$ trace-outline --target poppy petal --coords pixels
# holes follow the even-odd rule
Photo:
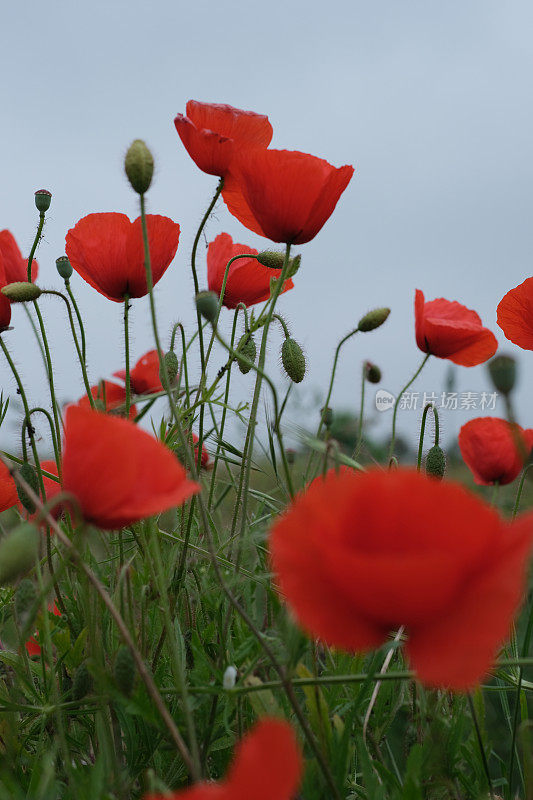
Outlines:
[[[497,310],[497,323],[504,333],[506,338],[525,350],[533,350],[533,277],[527,279],[521,284],[508,292],[499,303]]]

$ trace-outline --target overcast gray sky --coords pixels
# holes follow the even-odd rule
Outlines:
[[[2,89],[0,228],[10,228],[27,255],[35,232],[34,189],[49,188],[54,195],[39,256],[41,285],[60,286],[53,261],[64,252],[64,234],[80,217],[95,211],[121,211],[137,217],[137,202],[123,174],[123,156],[132,139],[145,138],[156,158],[156,176],[149,197],[149,210],[178,220],[182,230],[177,258],[157,287],[157,303],[163,332],[178,318],[193,326],[192,281],[188,262],[194,234],[217,182],[198,170],[181,145],[172,121],[190,99],[225,103],[267,114],[274,128],[273,147],[302,150],[325,158],[335,165],[353,164],[356,172],[335,213],[314,241],[299,248],[303,258],[295,289],[284,296],[280,305],[309,358],[309,372],[301,392],[324,391],[336,343],[370,307],[390,305],[393,313],[381,331],[352,339],[342,356],[332,405],[358,411],[361,360],[369,357],[384,369],[383,387],[396,393],[422,360],[414,339],[413,302],[415,288],[423,289],[428,299],[440,296],[474,307],[507,350],[522,358],[519,406],[522,425],[533,426],[530,397],[532,356],[507,343],[496,324],[496,306],[505,292],[533,274],[531,226],[533,7],[528,0],[407,0],[304,2],[273,0],[268,5],[246,2],[94,1],[87,3],[29,1],[3,4],[1,39]],[[84,312],[89,336],[89,373],[93,382],[122,366],[121,306],[107,301],[74,275],[72,285]],[[76,399],[83,391],[63,308],[51,298],[42,303],[51,336],[60,397]],[[47,401],[42,366],[22,311],[16,307],[6,341],[16,355],[33,403]],[[263,248],[267,241],[248,232],[220,204],[206,231],[209,240],[225,229],[238,241]],[[132,320],[134,360],[152,346],[146,300],[135,301]],[[448,362],[433,358],[413,389],[441,391]],[[457,390],[478,392],[488,389],[484,368],[457,368]],[[449,436],[479,411],[443,413],[444,432]],[[403,412],[399,427],[414,440],[418,413]],[[0,359],[0,386],[13,393],[13,382],[4,361]],[[199,266],[205,284],[205,250],[201,247]],[[277,341],[273,349],[272,370],[278,371]]]

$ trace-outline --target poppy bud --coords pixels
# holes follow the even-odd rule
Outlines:
[[[62,278],[66,281],[69,280],[73,272],[73,269],[67,256],[60,256],[56,261],[56,268],[61,278]]]
[[[176,380],[179,370],[179,362],[175,352],[171,350],[163,355],[163,360],[170,385],[172,385]],[[164,387],[164,373],[160,366],[159,374],[161,383]]]
[[[509,395],[513,389],[516,381],[517,366],[514,357],[507,355],[499,355],[492,359],[488,364],[489,373],[493,384],[496,389],[504,395]]]
[[[305,375],[306,365],[305,357],[301,347],[295,340],[290,337],[284,340],[281,352],[282,362],[285,370],[289,378],[296,383],[300,383],[303,379]]]
[[[51,203],[52,194],[48,190],[42,189],[35,192],[35,203],[36,207],[39,212],[44,214],[49,208]]]
[[[20,476],[30,487],[36,495],[39,495],[39,485],[36,471],[32,465],[26,462],[20,466],[19,471]],[[35,504],[27,494],[23,487],[17,484],[17,491],[19,499],[24,508],[31,514],[35,512]]]
[[[37,528],[30,523],[22,523],[0,541],[0,585],[11,582],[31,569],[35,564],[38,553],[38,548],[40,537]]]
[[[24,578],[19,584],[16,591],[14,602],[15,614],[19,625],[23,627],[29,619],[32,610],[36,610],[37,592],[34,584],[30,579]]]
[[[197,309],[204,318],[213,324],[215,323],[218,313],[218,298],[215,292],[207,291],[202,291],[196,294],[196,305]]]
[[[365,364],[365,379],[371,383],[376,384],[381,381],[382,375],[380,368],[376,365],[368,361]]]
[[[262,251],[257,254],[257,261],[263,266],[274,269],[282,269],[285,261],[285,253],[278,251]]]
[[[144,141],[137,139],[130,145],[125,158],[125,172],[132,187],[138,194],[143,195],[148,189],[151,183],[154,167],[153,157]]]
[[[1,289],[3,295],[9,299],[13,303],[35,301],[42,293],[41,289],[36,284],[19,280],[18,282],[9,283]]]
[[[255,362],[257,351],[256,344],[251,333],[244,333],[237,346],[236,351],[244,356],[251,361]],[[242,374],[247,374],[252,367],[237,356],[238,366]]]
[[[390,313],[390,308],[378,308],[369,312],[360,319],[358,326],[358,330],[361,332],[369,332],[381,326],[387,319]]]
[[[135,682],[136,672],[136,666],[131,652],[128,647],[124,646],[119,649],[115,660],[114,675],[116,684],[122,693],[128,697],[132,694]]]
[[[328,430],[331,426],[333,421],[333,410],[329,407],[325,407],[321,409],[321,414],[322,422]]]
[[[88,669],[86,662],[83,662],[77,669],[74,675],[72,690],[72,695],[75,700],[79,700],[86,696],[91,691],[93,683],[92,677]]]
[[[446,466],[446,460],[445,453],[439,445],[434,445],[427,453],[425,465],[426,474],[440,480],[444,477]]]

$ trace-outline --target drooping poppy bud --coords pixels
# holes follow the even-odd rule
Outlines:
[[[136,666],[131,652],[128,646],[123,646],[118,650],[115,661],[114,672],[115,681],[120,691],[128,697],[132,694],[135,682],[136,672]]]
[[[502,354],[492,359],[488,364],[488,368],[491,379],[495,388],[504,395],[510,394],[514,387],[516,382],[517,366],[516,360],[511,356]]]
[[[30,523],[26,522],[19,525],[0,541],[0,586],[9,583],[30,570],[35,564],[37,557],[40,538],[37,528]]]
[[[368,332],[378,328],[386,321],[390,313],[390,308],[378,308],[369,312],[360,319],[358,326],[358,330],[361,332]]]
[[[250,362],[255,362],[257,351],[256,343],[251,333],[245,333],[241,338],[236,348],[236,352],[246,357]],[[251,366],[237,356],[238,367],[241,373],[246,374],[251,370]]]
[[[65,281],[69,280],[73,272],[73,269],[67,256],[60,256],[56,261],[56,268],[58,273]]]
[[[365,364],[365,377],[368,382],[375,384],[379,383],[381,381],[382,375],[380,368],[376,365],[368,361]]]
[[[303,379],[305,375],[306,365],[305,357],[302,349],[298,343],[292,338],[288,336],[283,343],[281,353],[282,361],[285,371],[290,379],[295,383],[300,383]]]
[[[172,350],[164,354],[163,359],[165,366],[168,379],[171,385],[175,383],[179,370],[179,362],[175,352]],[[160,369],[160,380],[162,385],[164,385],[164,376]]]
[[[14,282],[8,284],[1,289],[2,294],[12,303],[25,302],[30,302],[39,298],[42,293],[42,291],[36,284],[27,282]]]
[[[434,445],[427,453],[425,465],[426,474],[437,479],[441,480],[444,476],[446,469],[446,460],[445,453],[439,445]]]
[[[27,462],[24,462],[19,469],[19,473],[22,479],[26,482],[36,495],[39,495],[39,484],[35,468]],[[17,489],[19,500],[26,510],[32,515],[35,511],[35,504],[31,498],[28,495],[23,487],[17,484]]]
[[[214,291],[202,291],[197,293],[196,298],[196,306],[201,315],[207,320],[213,324],[216,322],[218,311],[218,298]]]
[[[137,139],[130,145],[125,158],[125,172],[132,187],[138,194],[142,195],[147,191],[150,186],[153,175],[154,167],[154,161],[151,153],[144,141]]]
[[[35,203],[37,210],[41,213],[45,213],[49,208],[51,203],[52,195],[50,191],[43,189],[35,191]]]

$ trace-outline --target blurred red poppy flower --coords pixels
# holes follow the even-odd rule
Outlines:
[[[6,283],[21,282],[27,281],[27,268],[28,260],[24,259],[14,237],[9,230],[2,230],[0,233],[0,255],[3,262],[5,273]],[[36,280],[38,273],[38,262],[34,259],[32,262],[31,273],[32,281]]]
[[[390,631],[405,625],[408,633],[407,654],[421,681],[430,686],[463,691],[477,684],[484,676],[506,636],[523,591],[527,558],[533,539],[533,515],[526,516],[509,525],[493,508],[455,482],[438,482],[413,470],[400,469],[389,472],[373,469],[364,474],[345,471],[337,474],[333,471],[312,483],[273,527],[270,539],[272,563],[284,595],[303,626],[312,634],[339,648],[351,651],[368,651],[385,642]]]
[[[110,413],[116,412],[120,407],[122,414],[125,414],[126,391],[124,386],[103,379],[99,384],[91,387],[91,393],[96,402],[97,409]],[[77,405],[84,408],[90,408],[89,399],[85,393],[77,402]],[[129,418],[134,419],[137,414],[137,409],[135,405],[130,406]]]
[[[267,148],[272,138],[273,132],[268,117],[249,111],[244,111],[228,105],[204,103],[191,100],[186,105],[186,116],[179,114],[173,119],[176,129],[189,155],[201,170],[212,175],[225,176],[235,154],[249,148]]]
[[[133,222],[124,214],[111,212],[90,214],[80,220],[68,232],[66,238],[66,253],[72,266],[86,282],[110,300],[123,303],[125,295],[134,298],[145,296],[147,291],[141,221],[140,217]],[[154,286],[160,280],[175,256],[179,242],[180,226],[167,217],[156,215],[146,215],[153,282]]]
[[[160,366],[158,353],[155,349],[148,352],[139,359],[133,369],[130,370],[130,385],[133,392],[139,395],[156,393],[164,390],[160,380],[159,369]],[[113,372],[114,376],[124,381],[126,380],[126,369]]]
[[[236,260],[230,267],[224,294],[223,305],[228,308],[234,308],[241,302],[248,306],[265,301],[270,297],[270,279],[280,277],[281,270],[263,266],[256,259],[243,259]],[[254,255],[258,253],[256,249],[234,242],[229,234],[221,233],[208,245],[207,258],[208,288],[220,295],[226,268],[229,260],[235,256],[248,253]],[[285,282],[282,292],[289,291],[294,285],[291,278]]]
[[[505,484],[512,483],[521,471],[533,445],[533,429],[523,430],[519,425],[512,426],[506,419],[485,417],[471,420],[461,427],[458,440],[463,459],[473,474],[475,482],[480,485]]]
[[[530,277],[518,286],[510,290],[499,303],[497,310],[497,323],[508,339],[523,349],[533,350],[533,277]]]
[[[144,800],[252,800],[292,800],[295,796],[302,774],[302,755],[294,733],[290,725],[284,721],[271,718],[263,718],[237,745],[233,763],[230,768],[226,779],[218,783],[200,783],[190,788],[175,792],[171,795],[149,794],[144,796]]]
[[[415,328],[417,345],[422,351],[440,358],[446,358],[457,364],[469,367],[481,364],[493,356],[497,349],[497,340],[491,331],[483,327],[481,320],[477,313],[454,301],[449,301],[441,298],[426,302],[422,291],[416,289],[415,298]]]
[[[200,489],[199,485],[189,480],[183,468],[171,451],[160,442],[128,420],[71,405],[66,412],[62,466],[63,488],[74,495],[85,520],[103,529],[118,529],[144,518],[182,504]]]
[[[210,466],[210,461],[209,454],[205,446],[204,442],[202,442],[201,459],[200,465],[202,469],[206,469]],[[196,463],[198,460],[198,446],[199,438],[193,431],[192,435],[192,439],[195,446],[194,448],[194,452]]]
[[[8,329],[11,321],[11,304],[7,297],[5,297],[0,291],[0,333]],[[8,283],[6,278],[3,258],[0,252],[0,289]]]
[[[247,228],[273,241],[294,244],[303,244],[314,238],[334,211],[337,202],[350,181],[354,171],[352,166],[334,167],[324,160],[301,152],[281,150],[256,150],[243,152],[236,157],[226,178],[222,195],[230,212]]]
[[[14,480],[7,466],[0,460],[0,513],[16,505],[19,501],[16,485]]]
[[[43,482],[45,490],[47,503],[63,490],[60,483],[44,475],[43,476]],[[42,470],[58,477],[58,471],[56,463],[54,460],[46,460],[40,462]],[[53,513],[57,513],[59,509],[54,509]]]
[[[30,657],[40,655],[41,651],[41,648],[35,635],[34,635],[25,643],[25,647],[27,652]],[[55,616],[62,616],[60,611],[57,607],[56,603],[48,605],[48,610]]]

